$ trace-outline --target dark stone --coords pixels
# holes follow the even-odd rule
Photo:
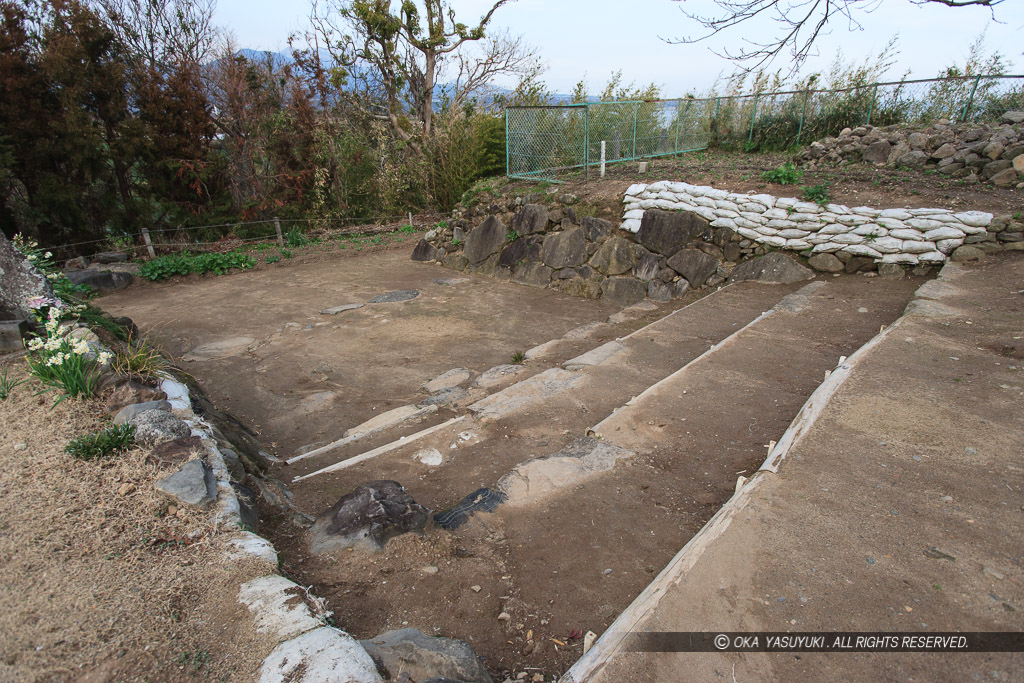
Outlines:
[[[376,480],[357,487],[341,498],[330,508],[318,516],[311,530],[311,552],[317,554],[351,547],[371,551],[381,551],[389,539],[408,532],[422,532],[430,518],[430,511],[413,500],[399,483],[391,480]]]
[[[556,276],[559,280],[564,280],[576,277],[578,277],[578,275],[574,269],[566,267],[568,268],[563,268],[557,271]]]
[[[703,286],[710,276],[716,272],[719,263],[717,259],[697,249],[683,249],[668,259],[668,266],[678,273],[688,281],[692,287],[697,288]]]
[[[586,258],[586,242],[582,229],[578,228],[550,234],[546,237],[543,244],[542,259],[545,264],[555,269],[582,265]]]
[[[580,277],[576,277],[565,280],[559,280],[555,286],[558,291],[572,296],[576,296],[589,299],[598,299],[601,295],[601,282],[598,280],[586,279]]]
[[[853,256],[848,259],[845,264],[845,272],[849,274],[853,274],[875,270],[875,265],[872,259],[864,257]]]
[[[554,270],[540,262],[525,262],[514,268],[512,275],[512,281],[525,285],[543,288],[547,286],[550,282],[553,271]]]
[[[626,307],[642,301],[645,297],[647,292],[647,284],[632,277],[613,277],[605,280],[602,284],[602,298],[606,299],[619,306]]]
[[[420,239],[413,251],[411,258],[412,261],[424,262],[436,260],[438,257],[438,250],[432,245],[424,239]]]
[[[637,278],[641,280],[648,281],[654,279],[657,275],[660,269],[660,259],[653,254],[647,254],[640,259],[634,266],[631,273]]]
[[[0,351],[20,351],[24,349],[25,340],[30,333],[31,329],[26,320],[5,320],[0,322]]]
[[[499,267],[513,268],[525,261],[535,261],[540,259],[541,253],[541,248],[540,244],[532,243],[526,239],[521,238],[514,241],[502,251],[496,266]]]
[[[487,512],[492,512],[508,498],[503,492],[482,487],[467,496],[453,507],[438,513],[434,517],[435,523],[442,528],[452,530],[457,528],[467,521],[472,514],[478,511]]]
[[[113,375],[108,386],[115,386],[104,402],[104,408],[108,414],[113,415],[128,405],[160,400],[165,399],[167,395],[161,390],[121,376]]]
[[[536,204],[525,204],[516,214],[512,220],[512,229],[520,236],[522,236],[545,231],[548,221],[548,210],[544,205]]]
[[[584,231],[584,235],[588,241],[595,242],[603,238],[611,236],[613,229],[613,224],[606,220],[594,217],[584,217],[581,222],[582,228]]]
[[[129,254],[122,252],[102,252],[94,255],[92,258],[94,262],[102,264],[110,264],[127,262],[129,259]]]
[[[79,256],[68,260],[64,264],[64,270],[83,270],[89,266],[89,260],[83,256]]]
[[[402,674],[407,674],[412,680],[421,681],[431,677],[440,677],[468,683],[493,683],[491,678],[468,644],[459,640],[442,637],[430,637],[415,629],[408,628],[384,633],[372,639],[359,641],[381,671],[393,680]]]
[[[369,300],[370,304],[385,303],[391,303],[408,301],[417,298],[419,294],[418,290],[396,290],[379,295]]]
[[[463,253],[451,253],[445,255],[442,259],[442,265],[447,268],[459,271],[463,271],[469,266],[469,260],[465,257]]]
[[[656,280],[652,280],[647,283],[647,297],[654,301],[663,302],[671,301],[674,293],[674,289],[672,285]]]
[[[667,256],[671,256],[687,245],[694,239],[701,236],[709,227],[709,223],[698,215],[688,212],[670,212],[652,209],[645,211],[637,237],[638,241],[649,250]]]
[[[820,272],[836,273],[844,271],[844,265],[834,254],[828,253],[819,253],[811,256],[808,260],[808,265],[813,269]]]
[[[469,262],[474,264],[484,261],[491,255],[498,252],[501,247],[506,242],[507,232],[506,228],[497,217],[492,215],[487,218],[467,236],[465,244],[464,253]]]
[[[87,286],[99,292],[106,292],[119,290],[128,287],[134,279],[130,273],[90,270],[74,271],[65,273],[69,280],[74,284]]]
[[[675,271],[670,268],[666,267],[659,270],[656,279],[662,282],[669,283],[676,279],[677,275]]]
[[[892,145],[887,141],[881,140],[871,144],[863,151],[862,160],[871,163],[886,163],[892,150]]]
[[[636,262],[637,258],[634,244],[620,237],[613,237],[603,242],[590,261],[590,265],[602,274],[611,275],[619,275],[630,271]]]
[[[762,257],[750,260],[739,265],[734,269],[729,278],[730,283],[749,280],[755,280],[763,282],[784,284],[813,279],[814,273],[791,257],[778,252],[773,252]]]
[[[699,241],[694,243],[694,247],[720,261],[727,260],[724,256],[724,250],[719,246],[709,242]]]
[[[201,509],[209,508],[216,500],[217,495],[216,482],[211,471],[201,459],[195,459],[187,462],[176,472],[161,478],[156,481],[154,485],[157,491],[166,497],[180,504],[191,507]]]
[[[152,465],[178,465],[190,459],[194,456],[206,453],[206,448],[203,444],[203,439],[198,436],[186,436],[165,441],[155,446],[145,460]]]
[[[737,242],[731,242],[723,245],[723,257],[725,261],[736,262],[741,258],[742,250]]]
[[[469,396],[469,392],[465,389],[461,387],[449,387],[439,391],[430,397],[419,402],[418,406],[429,406],[433,405],[440,406],[446,406],[450,405],[457,406],[459,402]]]

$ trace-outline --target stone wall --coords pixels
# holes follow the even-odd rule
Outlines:
[[[805,167],[859,163],[906,167],[936,171],[941,174],[970,181],[985,182],[1001,187],[1024,189],[1024,111],[1012,111],[1004,114],[1001,125],[957,124],[941,122],[924,129],[903,128],[896,126],[881,128],[866,126],[844,129],[838,137],[830,137],[814,142],[796,156],[795,161]]]

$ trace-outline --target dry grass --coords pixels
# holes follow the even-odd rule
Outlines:
[[[203,513],[171,508],[153,492],[152,481],[164,472],[146,462],[146,452],[137,448],[121,456],[98,462],[80,462],[62,451],[73,437],[100,428],[100,406],[86,401],[66,401],[51,410],[52,396],[34,396],[38,383],[28,382],[0,404],[0,666],[1,680],[236,680],[250,680],[272,645],[251,631],[251,621],[236,600],[238,583],[267,572],[255,563],[231,564],[224,561],[219,539]],[[23,372],[14,366],[12,376]]]

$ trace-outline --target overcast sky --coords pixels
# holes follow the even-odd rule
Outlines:
[[[699,34],[701,28],[681,13],[678,3],[667,0],[516,0],[497,11],[491,26],[522,35],[548,65],[544,79],[552,91],[569,93],[577,81],[586,78],[591,92],[599,91],[612,72],[622,69],[624,82],[657,83],[667,98],[706,91],[720,74],[728,76],[734,65],[712,53],[711,48],[740,47],[744,38],[761,39],[773,37],[778,28],[769,21],[744,24],[706,43],[691,45],[670,44],[661,39]],[[1012,64],[1011,73],[1024,74],[1024,0],[1007,0],[996,8],[996,23],[986,8],[949,8],[938,5],[918,6],[907,0],[883,0],[873,12],[858,14],[863,30],[848,31],[846,24],[837,22],[817,44],[819,55],[809,61],[805,70],[826,70],[840,49],[849,61],[875,54],[897,33],[900,56],[888,75],[897,80],[908,69],[914,78],[933,78],[943,67],[964,61],[971,43],[985,30],[988,51],[1000,51]],[[281,0],[218,0],[216,22],[234,35],[238,47],[286,52],[288,36],[307,25],[308,4]],[[460,20],[470,25],[490,6],[492,0],[450,0]],[[695,13],[715,11],[710,0],[685,0],[686,7]],[[789,61],[780,58],[771,68],[789,69]]]

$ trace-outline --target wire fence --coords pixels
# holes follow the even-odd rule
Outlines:
[[[581,168],[588,179],[591,167],[607,163],[645,159],[716,147],[761,151],[786,149],[861,125],[928,125],[943,119],[959,123],[997,122],[1006,111],[1024,109],[1024,75],[1006,76],[977,76],[878,83],[837,90],[808,90],[669,100],[603,102],[527,107],[508,107],[505,111],[506,141],[506,173],[507,177],[557,182],[557,173]]]

